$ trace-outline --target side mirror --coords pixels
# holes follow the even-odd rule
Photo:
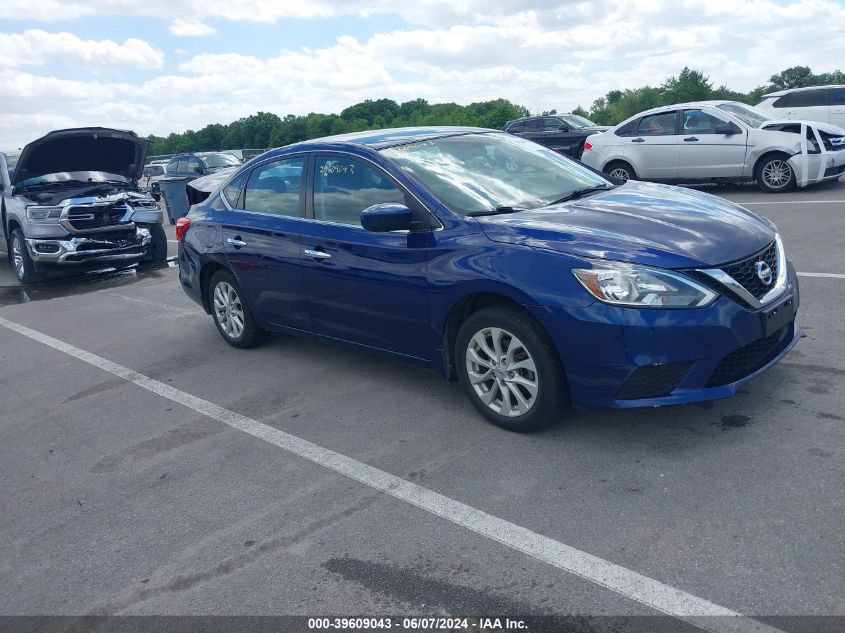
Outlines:
[[[570,131],[570,127],[566,124],[561,124],[558,128],[558,130],[563,131]]]
[[[407,206],[396,203],[384,203],[370,206],[362,211],[360,219],[362,227],[368,231],[375,232],[387,232],[403,230],[411,230],[412,218],[412,212]]]
[[[741,130],[734,124],[729,122],[725,122],[716,126],[715,130],[714,130],[716,134],[728,135],[732,135],[741,133]]]

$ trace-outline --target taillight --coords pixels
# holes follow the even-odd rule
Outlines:
[[[592,149],[593,146],[592,145],[589,141],[585,141],[584,146],[584,151]]]
[[[181,217],[177,219],[176,226],[176,237],[177,241],[181,242],[187,230],[191,223],[190,219],[186,217]]]

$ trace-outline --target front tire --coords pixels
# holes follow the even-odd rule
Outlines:
[[[243,292],[234,278],[228,271],[219,271],[211,277],[208,288],[209,300],[215,325],[225,341],[236,348],[249,348],[261,343],[269,333],[256,324],[249,307],[243,299]]]
[[[20,228],[16,228],[12,233],[10,243],[9,255],[11,264],[15,272],[18,281],[23,284],[29,284],[43,281],[45,277],[44,273],[36,272],[34,263],[28,251],[24,235]]]
[[[636,180],[636,173],[631,165],[623,161],[616,161],[609,164],[605,167],[604,172],[610,179],[618,184],[623,184],[629,180]]]
[[[759,188],[763,191],[769,193],[781,193],[790,191],[794,189],[796,185],[796,180],[794,172],[785,155],[777,154],[764,157],[757,166],[755,179]]]
[[[493,306],[474,313],[463,323],[456,338],[455,363],[464,390],[476,410],[489,421],[502,428],[517,432],[528,432],[548,425],[557,417],[565,394],[565,381],[562,367],[556,350],[542,327],[528,315],[518,309],[507,306]]]

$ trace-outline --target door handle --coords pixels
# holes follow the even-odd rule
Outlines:
[[[636,138],[631,141],[631,142],[638,143],[642,143],[646,141],[642,138]]]
[[[304,254],[308,256],[318,260],[322,260],[331,258],[330,254],[320,250],[308,249],[304,249]]]
[[[240,248],[248,245],[246,242],[241,240],[239,235],[238,237],[232,238],[228,238],[226,242],[236,248]]]
[[[693,136],[682,139],[686,142],[696,142],[700,140],[696,137]]]

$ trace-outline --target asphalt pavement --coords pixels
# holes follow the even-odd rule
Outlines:
[[[701,188],[739,202],[777,223],[801,280],[800,326],[809,334],[787,358],[728,401],[644,411],[570,410],[549,430],[529,435],[510,434],[481,420],[456,386],[447,384],[436,374],[370,353],[278,335],[254,350],[235,350],[224,343],[206,314],[182,294],[173,265],[76,277],[22,290],[0,272],[0,350],[0,615],[156,614],[161,615],[515,615],[642,616],[700,604],[723,608],[785,631],[833,630],[843,623],[793,617],[845,615],[845,388],[845,248],[845,181],[777,197],[743,186]],[[637,621],[583,620],[581,630],[628,630]]]

